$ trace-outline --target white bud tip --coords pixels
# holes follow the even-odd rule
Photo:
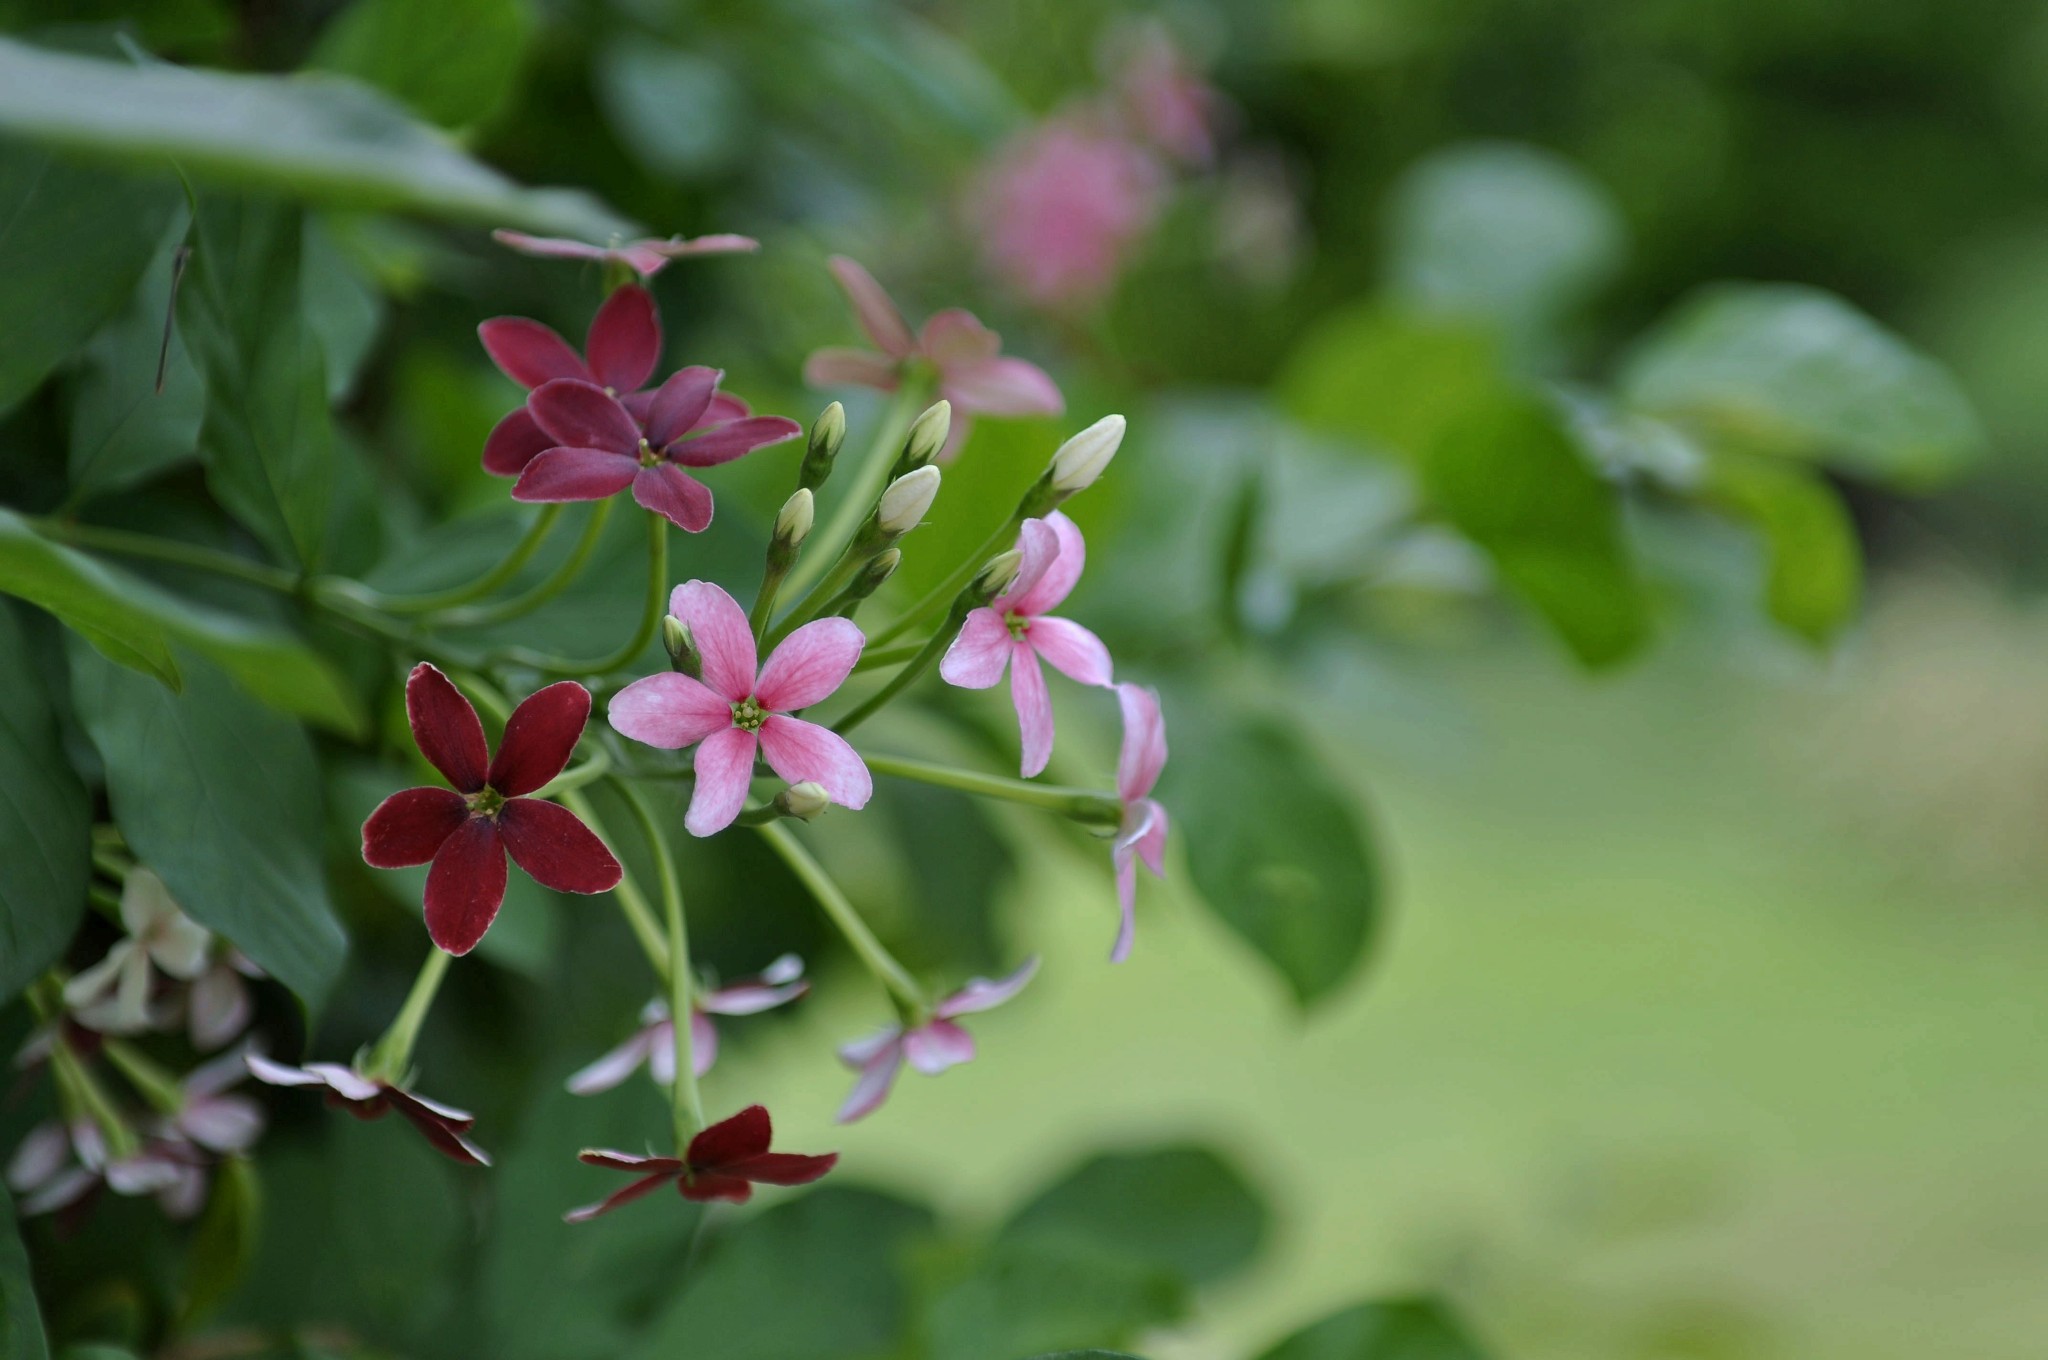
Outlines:
[[[925,410],[913,423],[906,436],[905,453],[907,461],[914,465],[922,465],[932,461],[943,446],[950,432],[951,414],[951,402],[941,399]]]
[[[1125,433],[1126,421],[1120,413],[1104,417],[1067,440],[1057,451],[1052,462],[1052,486],[1062,494],[1073,494],[1093,484],[1107,467],[1117,452]]]
[[[941,479],[940,469],[927,465],[911,471],[890,484],[881,497],[876,517],[877,527],[887,534],[900,535],[907,533],[921,522],[936,496]]]
[[[809,821],[825,811],[829,804],[828,793],[821,784],[811,781],[805,781],[788,787],[776,800],[782,811],[801,820]]]
[[[1021,566],[1022,552],[1016,549],[1011,549],[989,560],[977,575],[974,585],[975,590],[985,599],[991,599],[1004,593],[1014,582]]]
[[[814,515],[814,497],[810,489],[800,489],[788,498],[778,514],[774,528],[776,538],[792,546],[801,543],[808,535],[813,525]]]

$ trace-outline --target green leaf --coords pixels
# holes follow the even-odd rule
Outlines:
[[[243,1156],[225,1158],[215,1172],[206,1207],[194,1233],[186,1262],[186,1280],[181,1317],[186,1327],[203,1318],[234,1291],[253,1257],[262,1216],[261,1192],[254,1164]]]
[[[1857,612],[1862,588],[1862,556],[1854,525],[1839,495],[1822,477],[1806,468],[1729,453],[1714,458],[1701,497],[1753,526],[1762,540],[1767,560],[1766,606],[1773,619],[1815,645],[1826,645]]]
[[[49,1350],[32,1284],[30,1263],[15,1222],[12,1195],[0,1193],[0,1354],[15,1360],[48,1360]]]
[[[345,77],[256,75],[107,61],[39,49],[0,37],[0,133],[159,169],[168,159],[194,178],[264,188],[335,206],[400,212],[593,239],[631,233],[634,226],[580,191],[524,189],[471,157],[444,134],[409,117],[386,97]]]
[[[315,566],[327,524],[334,438],[327,408],[325,365],[318,339],[307,321],[301,271],[303,212],[293,205],[273,199],[211,197],[201,200],[194,224],[194,250],[190,273],[180,300],[180,314],[208,390],[200,445],[215,496],[280,559]]]
[[[1215,715],[1173,724],[1174,750],[1163,800],[1173,811],[1176,839],[1183,845],[1196,888],[1212,911],[1275,967],[1304,1007],[1335,991],[1355,970],[1371,946],[1380,910],[1381,888],[1375,853],[1351,796],[1331,780],[1289,727],[1259,716]]]
[[[526,0],[441,0],[426,6],[407,0],[355,0],[326,28],[307,65],[354,76],[397,97],[428,120],[451,127],[480,122],[498,109],[510,93],[534,25]]]
[[[1053,1247],[1038,1242],[997,1241],[978,1262],[973,1272],[942,1290],[928,1305],[924,1322],[928,1360],[985,1360],[992,1356],[1033,1354],[1051,1347],[1118,1342],[1181,1317],[1186,1309],[1186,1290],[1173,1274],[1111,1251],[1084,1247],[1077,1243]]]
[[[1474,403],[1495,399],[1508,387],[1498,340],[1482,325],[1447,317],[1423,317],[1370,302],[1338,309],[1313,326],[1290,353],[1275,383],[1283,404],[1293,417],[1317,431],[1354,438],[1410,458],[1429,445],[1449,422]]]
[[[10,999],[59,957],[76,929],[84,907],[90,857],[91,806],[85,788],[65,758],[52,706],[12,608],[0,603],[0,769],[6,772],[0,783],[0,1001]]]
[[[1244,1269],[1253,1260],[1267,1228],[1267,1210],[1258,1195],[1238,1172],[1213,1151],[1198,1147],[1174,1147],[1138,1152],[1100,1155],[1083,1164],[1016,1214],[1002,1230],[1002,1238],[1053,1247],[1076,1247],[1113,1254],[1178,1276],[1193,1284],[1209,1284]]]
[[[15,512],[0,506],[0,590],[49,611],[110,659],[176,688],[182,682],[165,628],[131,599],[126,585],[114,572],[88,557],[39,537]]]
[[[1123,1352],[1115,1352],[1097,1349],[1090,1349],[1046,1353],[1030,1358],[1030,1360],[1139,1360],[1139,1358]]]
[[[1846,473],[1905,489],[1925,489],[1947,481],[1976,461],[1983,451],[1983,434],[1972,406],[1946,371],[1848,303],[1823,291],[1792,285],[1721,284],[1685,300],[1635,348],[1618,381],[1623,398],[1643,409],[1692,426],[1711,439],[1748,451],[1823,463]]]
[[[0,336],[0,413],[14,406],[129,302],[142,271],[149,263],[178,200],[173,189],[59,161],[44,149],[0,141],[0,279]],[[0,106],[13,97],[4,68],[6,40],[0,38]]]
[[[1484,1353],[1443,1306],[1427,1298],[1363,1304],[1335,1314],[1296,1333],[1266,1352],[1259,1360],[1487,1360]]]
[[[320,857],[320,786],[312,746],[297,723],[256,706],[210,663],[185,656],[186,691],[177,696],[76,646],[70,649],[77,716],[103,759],[112,814],[140,861],[159,874],[183,909],[196,920],[225,936],[317,1011],[342,967],[347,942],[329,903]]]

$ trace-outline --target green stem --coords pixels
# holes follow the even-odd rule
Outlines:
[[[871,646],[880,646],[903,634],[938,607],[956,597],[988,559],[1007,548],[1014,540],[1026,516],[1020,506],[975,552],[971,554],[945,579],[869,640]]]
[[[564,770],[546,785],[527,796],[544,799],[556,799],[596,781],[612,771],[612,760],[608,752],[600,748],[580,764]]]
[[[538,609],[559,595],[579,576],[598,547],[615,499],[605,499],[595,504],[581,536],[569,555],[551,574],[522,593],[502,601],[450,611],[435,620],[439,625],[454,628],[481,627],[522,617]]]
[[[546,538],[561,514],[562,506],[557,503],[544,506],[508,555],[492,568],[466,584],[426,594],[410,596],[376,596],[376,607],[393,614],[406,615],[439,612],[489,595],[511,580],[528,562]]]
[[[102,874],[118,883],[124,883],[134,864],[126,856],[112,851],[95,848],[91,853],[92,867]]]
[[[866,671],[888,667],[912,659],[927,643],[911,643],[889,648],[866,648],[852,670],[856,674]]]
[[[629,926],[658,977],[666,982],[671,971],[668,944],[649,904],[630,871],[624,870],[622,861],[622,876],[613,893]],[[559,801],[588,825],[594,833],[609,844],[612,840],[585,795],[578,790],[562,794]],[[614,783],[623,790],[625,784],[614,777]]]
[[[913,759],[862,752],[862,757],[870,771],[1048,810],[1089,824],[1114,827],[1122,817],[1121,801],[1111,792],[1040,784],[1030,781],[980,773]]]
[[[678,1156],[682,1154],[705,1122],[694,1066],[690,989],[691,983],[687,935],[680,884],[665,836],[641,792],[622,780],[617,785],[638,822],[656,864],[667,927],[668,965],[667,969],[668,1001],[674,1045],[675,1079],[671,1089],[671,1110]]]
[[[929,1001],[910,974],[879,941],[833,879],[785,825],[778,821],[761,825],[755,829],[781,857],[812,894],[867,968],[910,1013],[923,1014],[929,1010]]]
[[[958,627],[951,628],[942,628],[926,641],[900,669],[876,692],[833,725],[833,730],[843,736],[885,706],[926,671],[946,648]]]
[[[854,579],[880,547],[875,547],[870,551],[860,551],[863,545],[858,535],[827,574],[812,587],[761,640],[763,649],[771,649],[796,629],[816,616],[826,604]],[[874,538],[871,534],[866,540],[872,545]]]
[[[827,568],[836,564],[883,492],[887,476],[914,417],[928,402],[927,384],[905,377],[888,407],[861,465],[858,476],[835,507],[832,519],[811,537],[810,552],[793,569],[783,588],[791,593],[808,589]]]
[[[82,1115],[92,1120],[104,1138],[110,1160],[118,1161],[135,1154],[140,1145],[135,1133],[112,1100],[60,1035],[50,1053],[51,1069],[61,1095]]]
[[[144,1098],[161,1113],[175,1115],[183,1106],[184,1096],[179,1083],[170,1073],[123,1039],[106,1038],[101,1049],[112,1065],[118,1069]]]
[[[400,1011],[371,1052],[364,1068],[363,1075],[397,1084],[401,1082],[409,1066],[419,1032],[453,957],[437,947],[432,946]]]
[[[649,530],[647,594],[639,624],[630,640],[613,654],[588,661],[572,660],[516,648],[494,653],[494,659],[551,673],[567,675],[602,675],[620,669],[638,657],[655,637],[666,604],[668,521],[659,515],[647,512]]]
[[[297,593],[301,579],[294,573],[200,545],[128,531],[45,519],[32,522],[35,530],[44,537],[82,547],[134,558],[153,560],[222,575],[285,594]]]

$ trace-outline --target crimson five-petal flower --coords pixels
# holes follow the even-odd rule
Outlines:
[[[756,673],[757,649],[746,612],[716,584],[694,580],[675,587],[669,611],[689,629],[702,656],[702,680],[665,672],[633,682],[611,700],[608,720],[624,736],[664,750],[696,744],[695,786],[684,826],[695,836],[709,836],[731,824],[744,806],[758,750],[778,776],[790,783],[816,782],[833,802],[858,810],[872,794],[871,775],[853,747],[832,730],[788,715],[829,698],[849,675],[864,645],[864,636],[850,620],[834,617],[806,623],[783,641]]]
[[[851,1122],[872,1113],[886,1098],[900,1069],[907,1062],[925,1075],[936,1075],[975,1056],[974,1038],[956,1021],[959,1016],[988,1010],[1011,999],[1031,980],[1040,962],[1034,955],[1007,977],[994,981],[976,977],[935,1006],[928,1021],[906,1030],[902,1025],[890,1025],[839,1050],[842,1061],[859,1072],[859,1078],[837,1116],[840,1123]]]
[[[672,374],[654,394],[643,426],[614,395],[594,384],[570,377],[543,383],[529,398],[528,410],[552,444],[526,464],[512,493],[516,501],[557,502],[603,499],[631,486],[635,501],[689,532],[700,532],[712,522],[713,500],[710,490],[683,470],[719,465],[796,436],[802,427],[785,417],[763,416],[719,421],[713,410],[720,371],[695,365]]]
[[[435,1148],[457,1162],[489,1167],[490,1157],[466,1137],[476,1121],[470,1113],[426,1098],[385,1080],[372,1078],[339,1064],[314,1062],[296,1068],[250,1053],[246,1061],[251,1073],[266,1084],[284,1087],[323,1087],[328,1105],[346,1110],[360,1120],[374,1120],[394,1110],[412,1124]]]
[[[609,1150],[587,1149],[578,1155],[585,1164],[637,1174],[638,1178],[602,1201],[569,1211],[564,1221],[582,1223],[638,1198],[674,1179],[683,1198],[698,1202],[722,1199],[744,1204],[752,1195],[752,1184],[797,1185],[815,1182],[835,1166],[838,1154],[809,1155],[770,1152],[773,1126],[764,1106],[753,1105],[695,1135],[683,1157],[643,1156]]]
[[[497,915],[507,886],[506,853],[544,887],[584,894],[609,890],[620,882],[622,867],[598,837],[567,809],[527,796],[550,781],[566,765],[584,729],[591,703],[589,692],[571,680],[550,685],[527,698],[513,711],[494,760],[473,706],[437,668],[423,661],[411,673],[406,688],[408,716],[420,751],[454,788],[418,787],[395,792],[374,811],[363,826],[363,857],[375,868],[401,868],[431,862],[424,895],[425,920],[434,944],[452,955],[465,954],[479,942]]]
[[[1116,785],[1123,808],[1122,820],[1111,847],[1121,912],[1120,926],[1110,961],[1123,962],[1132,947],[1135,925],[1136,862],[1141,860],[1155,877],[1164,878],[1163,855],[1170,820],[1164,807],[1150,796],[1167,759],[1167,744],[1157,692],[1128,682],[1115,686],[1124,726]]]
[[[643,279],[650,279],[674,260],[692,256],[759,251],[758,240],[729,232],[696,237],[640,238],[604,247],[567,238],[539,237],[501,228],[491,234],[496,241],[519,252],[537,257],[576,259],[622,264],[634,270]]]
[[[711,1015],[738,1016],[756,1014],[797,999],[807,992],[802,960],[792,952],[775,959],[759,976],[739,979],[717,988],[692,988],[691,1049],[693,1073],[701,1079],[716,1062],[719,1034]],[[667,1005],[657,998],[641,1009],[640,1028],[621,1044],[569,1077],[566,1088],[573,1094],[588,1095],[615,1088],[644,1063],[654,1081],[664,1087],[673,1083],[675,1071],[675,1037]]]
[[[1016,578],[1005,594],[971,613],[941,662],[941,678],[956,686],[981,689],[998,683],[1006,666],[1010,669],[1013,704],[1019,717],[1022,749],[1021,772],[1027,778],[1041,773],[1049,760],[1055,735],[1053,710],[1039,658],[1083,685],[1104,686],[1112,682],[1112,660],[1104,644],[1088,628],[1047,614],[1072,592],[1085,566],[1085,545],[1077,525],[1057,510],[1042,520],[1026,520],[1017,541],[1022,556]]]
[[[862,266],[847,257],[834,256],[829,265],[852,304],[859,323],[879,352],[832,346],[812,352],[805,364],[805,382],[817,387],[851,383],[891,393],[900,384],[906,364],[921,360],[935,369],[939,396],[952,404],[952,422],[939,459],[950,460],[966,439],[974,413],[1002,416],[1059,415],[1064,411],[1064,398],[1050,376],[1029,361],[1001,355],[1000,336],[986,327],[971,313],[955,307],[933,314],[915,337],[891,298]]]

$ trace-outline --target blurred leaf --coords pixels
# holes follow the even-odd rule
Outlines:
[[[1289,726],[1262,717],[1218,715],[1172,723],[1174,749],[1163,800],[1170,809],[1198,892],[1211,910],[1275,967],[1304,1007],[1331,993],[1350,977],[1372,943],[1382,897],[1376,855],[1351,795],[1334,784]]]
[[[1507,387],[1498,341],[1480,325],[1448,318],[1423,318],[1371,302],[1341,308],[1322,319],[1296,344],[1276,379],[1276,390],[1291,415],[1313,429],[1366,442],[1409,458],[1428,446],[1448,423],[1473,404],[1497,398]]]
[[[1601,185],[1569,161],[1538,148],[1507,143],[1470,143],[1437,150],[1408,171],[1391,190],[1388,273],[1392,292],[1423,310],[1488,319],[1522,344],[1544,340],[1561,319],[1617,272],[1627,239],[1619,210]]]
[[[596,239],[630,231],[632,225],[580,191],[524,189],[464,153],[442,133],[415,121],[381,95],[345,77],[250,75],[158,65],[139,66],[45,51],[0,37],[0,133],[159,168],[169,159],[197,178],[268,188],[336,206],[393,211]]]
[[[331,1217],[347,1288],[360,1315],[373,1320],[386,1332],[407,1338],[419,1336],[452,1303],[457,1287],[457,1262],[470,1236],[457,1179],[474,1168],[458,1168],[428,1146],[402,1119],[394,1116],[372,1124],[345,1118],[331,1120],[330,1169]],[[301,1317],[319,1305],[321,1291],[306,1294]]]
[[[1638,407],[1696,427],[1704,434],[1749,451],[1814,461],[1891,486],[1920,490],[1949,480],[1981,455],[1983,436],[1973,409],[1946,371],[1841,299],[1815,289],[1790,285],[1724,284],[1696,293],[1639,343],[1620,374],[1621,395]]]
[[[1117,1342],[1180,1317],[1186,1309],[1185,1291],[1172,1273],[1111,1250],[1072,1242],[1059,1246],[1032,1241],[999,1240],[984,1254],[971,1274],[945,1288],[929,1303],[924,1325],[928,1360],[986,1360],[994,1356],[1027,1355],[1052,1347]]]
[[[91,805],[85,789],[65,757],[49,697],[12,608],[0,603],[0,769],[6,772],[0,791],[0,1001],[9,1000],[60,956],[76,929],[84,909],[90,854]]]
[[[328,24],[306,65],[354,76],[401,99],[425,118],[451,128],[482,121],[498,109],[510,93],[534,25],[527,0],[440,0],[423,6],[410,0],[356,0]]]
[[[996,932],[996,900],[1014,880],[1014,860],[1007,844],[992,831],[984,811],[974,801],[947,796],[945,791],[907,781],[894,781],[879,791],[874,806],[888,821],[916,887],[914,934],[925,957],[986,969],[1001,965],[1001,945]]]
[[[31,1277],[30,1262],[17,1230],[12,1194],[0,1194],[0,1353],[12,1360],[48,1360],[49,1352]]]
[[[1443,1306],[1431,1300],[1421,1299],[1359,1305],[1335,1314],[1296,1333],[1262,1355],[1259,1360],[1485,1360],[1485,1353],[1473,1342]]]
[[[333,452],[324,362],[318,337],[307,322],[301,269],[303,212],[294,205],[275,199],[206,197],[200,201],[194,224],[194,254],[180,300],[180,315],[208,389],[200,444],[215,496],[281,560],[314,566],[324,538]]]
[[[1030,1360],[1139,1360],[1139,1358],[1123,1352],[1115,1352],[1097,1349],[1065,1351],[1044,1354],[1030,1358]]]
[[[0,506],[0,590],[49,611],[112,660],[176,688],[182,681],[164,628],[130,598],[126,583],[93,559],[39,537],[15,512]]]
[[[1762,540],[1768,565],[1766,604],[1772,619],[1816,645],[1825,645],[1856,613],[1863,585],[1861,552],[1854,525],[1837,492],[1818,474],[1797,466],[1731,454],[1715,458],[1702,497],[1753,525]]]
[[[320,789],[312,746],[297,723],[255,706],[211,664],[185,656],[186,690],[177,696],[74,645],[70,650],[77,714],[105,763],[108,796],[114,817],[140,861],[156,871],[189,916],[227,937],[314,1010],[319,1009],[342,966],[347,942],[329,904],[320,858]]]
[[[262,1213],[260,1188],[254,1164],[247,1157],[227,1157],[216,1169],[205,1211],[195,1230],[186,1260],[186,1281],[181,1315],[186,1326],[207,1316],[239,1283],[256,1249]]]
[[[374,345],[383,320],[383,297],[337,242],[332,231],[316,216],[305,220],[301,267],[302,295],[306,324],[318,341],[325,368],[327,398],[332,403],[348,396]]]
[[[721,63],[710,57],[649,40],[644,34],[632,33],[614,38],[597,54],[592,86],[614,130],[650,173],[666,178],[693,178],[721,168],[739,152],[746,108],[743,88]]]
[[[1266,1231],[1267,1213],[1263,1202],[1237,1171],[1213,1151],[1198,1147],[1174,1147],[1141,1152],[1097,1155],[1028,1204],[1003,1227],[1001,1238],[1054,1248],[1082,1246],[1177,1275],[1192,1284],[1210,1284],[1249,1266]]]
[[[11,408],[128,303],[143,270],[148,266],[177,202],[175,191],[161,183],[147,183],[59,161],[42,149],[0,141],[0,277],[8,281],[0,293],[0,333],[8,337],[0,349],[0,412]],[[0,38],[0,108],[13,98],[4,58],[13,45]]]

